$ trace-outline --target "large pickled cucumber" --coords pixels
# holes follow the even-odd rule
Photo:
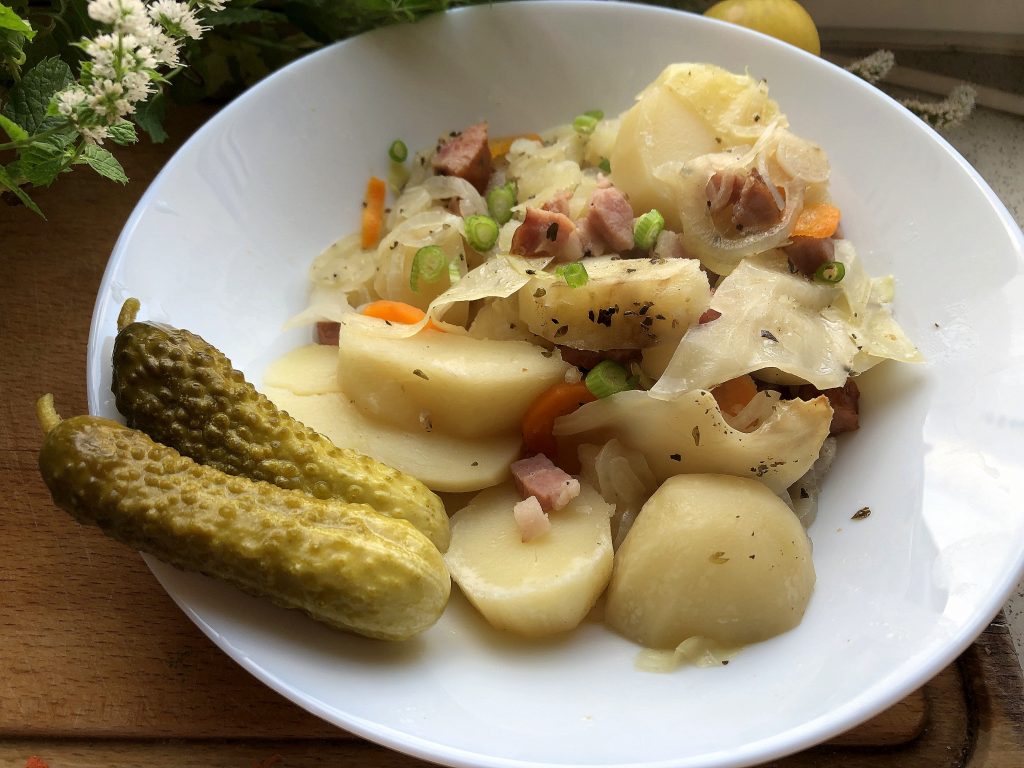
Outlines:
[[[106,534],[180,568],[206,573],[287,607],[300,609],[323,623],[371,637],[392,640],[407,639],[434,624],[446,606],[451,580],[438,549],[408,522],[379,515],[370,506],[316,498],[305,493],[230,475],[197,463],[137,431],[105,419],[82,415],[61,421],[53,409],[52,398],[45,396],[38,405],[40,421],[46,431],[39,459],[40,471],[56,503],[81,522],[99,526]]]
[[[449,520],[441,500],[417,479],[350,449],[341,448],[288,415],[255,390],[224,354],[192,332],[150,322],[134,322],[139,303],[130,298],[121,310],[113,353],[112,389],[117,407],[129,425],[196,461],[230,474],[273,483],[281,488],[302,490],[319,498],[337,497],[349,502],[367,504],[386,516],[408,520],[444,552],[449,542]]]

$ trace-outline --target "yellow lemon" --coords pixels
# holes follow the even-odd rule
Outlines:
[[[722,0],[707,10],[705,15],[752,29],[779,39],[816,55],[820,55],[820,41],[817,29],[812,19],[805,9],[795,0]]]

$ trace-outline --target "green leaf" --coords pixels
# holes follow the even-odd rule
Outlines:
[[[0,126],[12,141],[22,141],[28,138],[29,134],[25,130],[8,118],[0,114]]]
[[[64,151],[59,147],[47,142],[36,142],[21,150],[19,154],[18,167],[20,175],[35,186],[48,186],[57,176],[66,164]]]
[[[116,145],[124,146],[136,143],[139,139],[134,126],[130,121],[122,121],[108,128],[110,138]]]
[[[121,165],[109,151],[96,145],[88,144],[75,163],[88,165],[101,176],[123,184],[127,183],[128,179]]]
[[[10,89],[8,101],[1,114],[19,125],[31,135],[60,124],[64,119],[47,116],[47,109],[54,94],[63,89],[73,81],[71,70],[66,63],[54,56],[41,61],[25,73],[20,81]]]
[[[30,40],[34,39],[35,33],[30,24],[15,13],[11,8],[4,4],[0,4],[0,29],[9,30],[23,35]]]
[[[166,106],[165,97],[161,91],[152,95],[144,102],[138,105],[133,116],[134,122],[148,134],[152,142],[159,144],[166,140],[168,136],[162,125]]]
[[[21,187],[16,183],[5,167],[0,166],[0,187],[5,188],[15,195],[27,208],[44,219],[46,218],[42,211]]]

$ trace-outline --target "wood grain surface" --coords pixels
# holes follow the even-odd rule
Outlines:
[[[22,208],[0,206],[0,496],[0,768],[24,768],[29,757],[37,754],[50,768],[111,768],[115,766],[288,768],[343,765],[398,767],[425,764],[367,743],[309,715],[257,682],[208,641],[173,604],[135,553],[76,523],[54,507],[37,473],[36,458],[41,435],[34,416],[34,399],[51,391],[62,414],[85,413],[85,350],[93,304],[109,252],[134,204],[175,147],[173,141],[161,146],[143,144],[121,154],[132,183],[123,188],[79,170],[35,196],[50,219],[44,223]],[[1024,687],[1006,627],[997,619],[959,661],[895,707],[830,743],[771,765],[787,768],[824,765],[848,768],[873,766],[1020,768],[1024,765]],[[179,110],[171,121],[171,134],[180,141],[212,114],[210,107]]]

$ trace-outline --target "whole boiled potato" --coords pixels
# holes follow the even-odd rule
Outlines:
[[[693,474],[676,476],[666,480],[645,505],[615,557],[606,610],[606,621],[624,636],[651,648],[674,648],[690,637],[705,637],[731,647],[763,640],[791,629],[800,622],[815,583],[810,541],[796,516],[773,492],[756,480],[725,475]]]

